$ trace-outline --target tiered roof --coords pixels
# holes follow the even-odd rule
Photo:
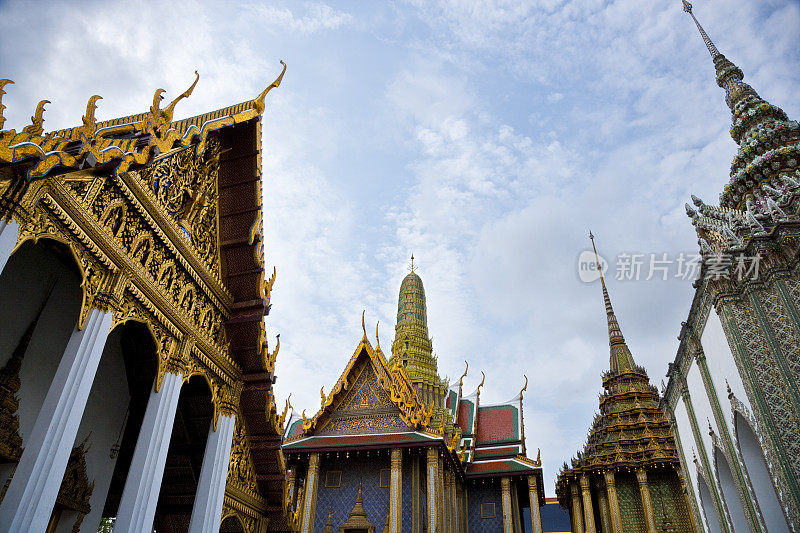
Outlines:
[[[600,413],[595,416],[584,448],[572,460],[570,465],[564,464],[557,480],[557,492],[560,498],[569,498],[569,481],[585,473],[601,473],[608,470],[672,465],[679,469],[679,462],[675,445],[668,422],[659,408],[659,395],[657,389],[650,383],[645,369],[636,364],[623,336],[613,309],[598,259],[598,266],[607,316],[610,352],[609,370],[602,375],[605,392],[599,396]]]
[[[730,134],[739,147],[738,151],[732,162],[729,181],[720,196],[720,208],[708,205],[692,196],[695,207],[686,204],[686,211],[696,227],[703,254],[742,252],[755,241],[762,240],[775,233],[776,226],[796,225],[800,202],[800,124],[788,118],[784,111],[761,98],[751,86],[744,82],[742,70],[721,54],[704,30],[693,13],[691,3],[683,0],[684,10],[692,17],[711,56],[715,67],[717,84],[725,90],[727,103],[732,113],[732,123]]]

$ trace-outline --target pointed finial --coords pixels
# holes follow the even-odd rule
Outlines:
[[[468,367],[468,363],[465,359],[465,363],[466,367],[464,372],[459,379],[459,387],[460,389],[463,383],[463,380],[466,376],[468,371],[469,365]]]
[[[34,116],[31,117],[32,123],[31,125],[25,127],[22,131],[28,133],[32,135],[41,135],[43,132],[43,125],[44,121],[43,116],[45,103],[46,104],[51,102],[47,100],[41,100],[38,104]]]
[[[682,0],[683,2],[683,8],[685,12],[689,13],[696,25],[713,59],[715,59],[721,55],[718,50],[714,44],[710,39],[702,27],[697,19],[694,15],[692,11],[692,4],[686,0]]]
[[[286,71],[286,63],[282,60],[280,60],[280,64],[283,65],[283,69],[275,81],[266,88],[254,101],[254,107],[258,114],[261,114],[265,108],[265,98],[268,92],[274,88],[279,87],[284,75]]]
[[[379,319],[376,323],[376,350],[380,351],[379,331]]]
[[[411,257],[411,261],[410,270],[412,273],[415,272],[416,266],[415,268],[414,261],[414,256],[412,253]]]
[[[0,79],[0,130],[2,130],[5,122],[5,117],[4,119],[3,111],[6,107],[2,103],[2,96],[7,93],[4,90],[4,86],[15,83],[9,79]]]
[[[97,94],[90,97],[87,103],[86,112],[82,119],[83,126],[79,130],[79,135],[84,137],[87,139],[93,136],[96,130],[96,125],[95,112],[97,108],[96,102],[103,98]]]
[[[367,337],[367,335],[365,327],[365,310],[363,310],[362,313],[362,327],[364,339],[368,338]]]
[[[172,121],[174,111],[175,107],[180,100],[187,98],[191,95],[193,91],[199,80],[199,73],[195,71],[196,78],[189,88],[181,94],[174,100],[169,104],[169,106],[162,111],[162,115],[166,122],[168,123]]]

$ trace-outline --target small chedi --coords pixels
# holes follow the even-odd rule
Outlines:
[[[559,503],[570,511],[573,532],[643,532],[654,533],[664,531],[695,532],[690,505],[684,493],[681,469],[670,425],[660,408],[658,390],[650,383],[646,370],[637,365],[620,329],[602,273],[600,259],[597,260],[607,317],[610,352],[610,369],[603,374],[604,393],[599,396],[600,413],[594,418],[586,444],[569,465],[565,463],[558,477],[556,489]]]
[[[425,292],[412,258],[412,270],[401,283],[392,355],[388,361],[380,346],[377,328],[375,346],[370,342],[362,320],[363,335],[341,376],[328,394],[321,390],[321,407],[311,418],[303,411],[291,415],[283,446],[289,477],[285,499],[293,527],[301,532],[332,531],[408,532],[439,531],[507,532],[529,530],[542,533],[541,507],[545,505],[541,461],[527,458],[523,421],[523,394],[527,386],[527,377],[518,395],[503,404],[483,405],[480,400],[484,378],[473,392],[465,395],[462,388],[469,366],[452,386],[440,378],[428,331]]]

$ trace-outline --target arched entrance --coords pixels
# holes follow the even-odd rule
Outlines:
[[[236,515],[232,515],[225,518],[222,522],[220,528],[220,533],[244,533],[244,526]]]
[[[731,469],[726,457],[719,447],[714,447],[714,458],[719,481],[725,501],[727,510],[730,516],[734,530],[741,531],[748,531],[748,527],[742,504],[734,480]]]
[[[8,486],[11,474],[21,458],[23,449],[30,446],[30,436],[65,349],[76,326],[82,301],[81,273],[68,246],[54,240],[42,239],[37,242],[28,241],[22,244],[9,259],[0,275],[0,380],[0,478],[3,494]]]
[[[710,490],[706,481],[702,476],[698,475],[698,487],[702,509],[705,516],[706,523],[709,533],[721,533],[722,529],[715,508]]]
[[[782,532],[789,531],[787,523],[773,486],[772,479],[767,469],[762,448],[749,423],[738,411],[734,413],[734,429],[738,447],[744,461],[747,472],[768,531]]]

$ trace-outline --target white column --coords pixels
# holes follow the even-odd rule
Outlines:
[[[159,392],[151,392],[120,503],[114,529],[119,532],[131,533],[136,532],[147,533],[151,532],[165,464],[182,382],[182,374],[166,373],[163,378]]]
[[[73,446],[95,375],[112,323],[112,313],[91,310],[83,329],[73,331],[44,400],[29,437],[25,443],[25,450],[0,508],[0,531],[13,532],[44,532],[48,524],[70,454]]]
[[[219,415],[216,432],[210,428],[206,446],[189,528],[189,533],[214,533],[219,531],[233,435],[235,426],[235,415]]]
[[[9,221],[4,220],[0,220],[0,273],[1,273],[11,255],[13,250],[17,243],[19,228],[19,224],[13,220]]]

